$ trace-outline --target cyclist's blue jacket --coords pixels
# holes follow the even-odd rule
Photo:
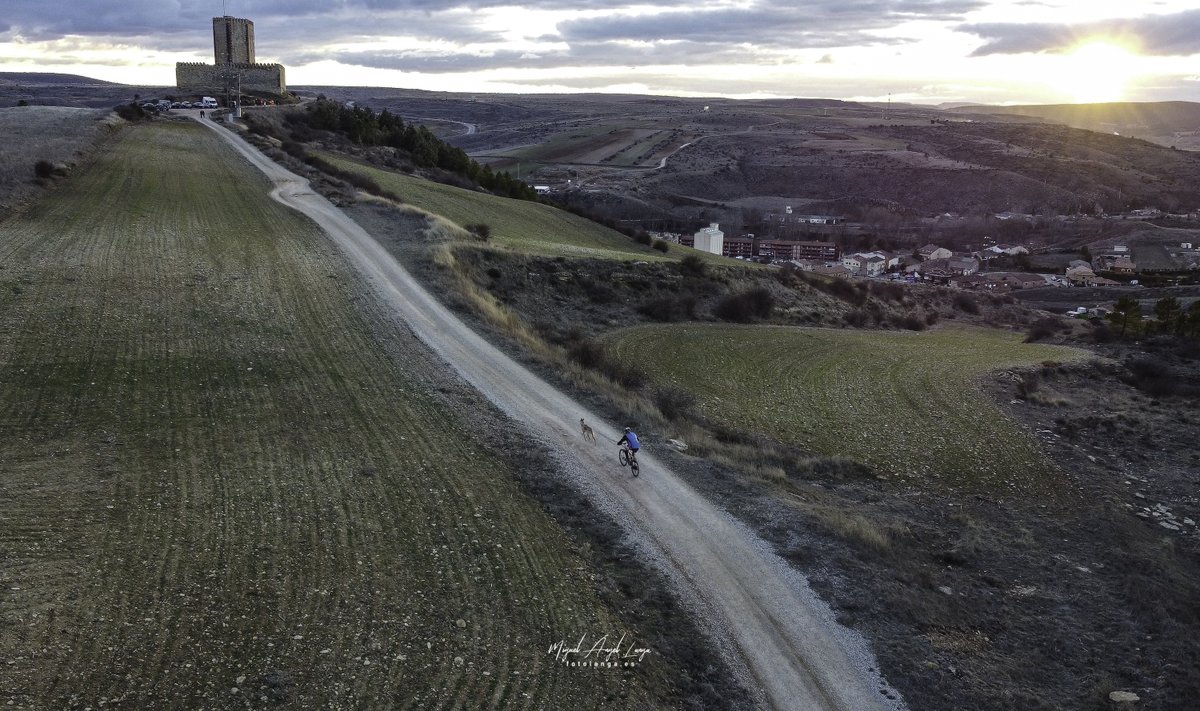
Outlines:
[[[616,444],[628,443],[630,449],[636,451],[640,449],[640,444],[636,435],[633,431],[625,432],[622,438]]]

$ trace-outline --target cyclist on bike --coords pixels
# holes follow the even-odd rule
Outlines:
[[[617,443],[618,445],[627,444],[632,453],[636,455],[640,448],[640,444],[636,435],[630,427],[625,427],[623,436]]]

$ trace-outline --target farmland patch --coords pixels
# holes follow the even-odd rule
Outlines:
[[[519,706],[593,707],[616,698],[635,706],[654,705],[663,669],[654,657],[636,672],[570,669],[545,652],[558,639],[630,631],[597,596],[589,567],[554,523],[459,418],[422,386],[419,354],[312,224],[266,198],[267,184],[207,129],[178,123],[136,127],[38,207],[0,227],[0,277],[7,288],[0,323],[0,604],[0,701],[27,708],[96,707],[116,702],[143,708],[218,708],[288,702],[294,708]]]
[[[1013,490],[1055,486],[1054,473],[1031,435],[999,411],[977,386],[976,380],[988,371],[1034,365],[1047,360],[1069,360],[1081,357],[1079,350],[1023,343],[1018,334],[975,328],[947,328],[927,333],[842,331],[821,329],[690,325],[640,327],[615,333],[606,341],[615,359],[642,371],[653,383],[686,390],[696,398],[698,411],[708,420],[744,432],[758,432],[824,456],[849,457],[866,463],[885,476],[940,485],[1000,487]]]

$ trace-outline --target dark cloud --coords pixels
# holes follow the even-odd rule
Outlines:
[[[869,32],[894,26],[899,22],[916,19],[933,20],[959,20],[965,12],[982,6],[984,2],[973,0],[855,0],[797,4],[776,0],[770,0],[742,8],[722,7],[709,10],[692,6],[653,14],[621,14],[565,21],[557,27],[566,41],[586,40],[590,41],[613,40],[658,41],[681,40],[712,43],[752,43],[758,46],[776,46],[817,48],[880,43],[880,38]]]
[[[648,22],[670,27],[669,37],[696,41],[715,40],[721,33],[720,22],[729,22],[722,40],[751,41],[774,34],[781,25],[755,25],[759,22],[780,23],[794,35],[801,26],[814,43],[823,34],[839,35],[888,26],[904,19],[959,19],[963,13],[984,5],[986,0],[821,0],[799,4],[777,0],[758,0],[746,9],[708,9],[687,0],[663,0],[657,7],[676,11],[659,20],[650,18]],[[231,0],[226,7],[229,13],[278,30],[281,37],[291,37],[291,26],[305,21],[325,23],[331,31],[344,27],[353,35],[403,35],[416,18],[452,11],[468,11],[499,7],[518,7],[530,9],[617,10],[638,3],[634,0],[362,0]],[[220,6],[213,0],[75,0],[65,12],[60,4],[38,0],[4,0],[4,21],[11,31],[33,40],[47,40],[71,34],[112,36],[186,33],[201,36]],[[656,34],[643,21],[625,14],[612,17],[564,23],[567,33],[594,40],[647,38]],[[456,33],[448,24],[437,34],[426,28],[431,38]]]
[[[102,35],[192,32],[203,29],[212,16],[219,15],[221,6],[216,0],[73,0],[69,2],[48,2],[44,0],[4,0],[2,25],[7,23],[12,30],[29,39],[48,40],[70,34]],[[256,23],[304,18],[354,18],[361,32],[396,31],[414,14],[523,5],[514,0],[232,0],[225,6],[230,15],[253,19]],[[628,5],[630,0],[535,0],[534,4],[541,9],[594,9],[617,8]],[[670,6],[685,0],[668,0],[664,5]]]
[[[1141,54],[1177,56],[1189,56],[1200,52],[1200,10],[1189,10],[1179,13],[1132,18],[1118,18],[1078,24],[1020,23],[992,23],[959,25],[958,30],[982,37],[987,42],[974,52],[973,56],[1004,54],[1058,52],[1068,50],[1084,39],[1108,39],[1137,46]]]
[[[450,54],[436,55],[415,53],[365,52],[346,52],[320,56],[321,59],[332,59],[346,65],[424,73],[447,73],[466,72],[504,67],[554,66],[553,60],[548,57],[531,57],[522,52],[510,51],[502,51],[492,54]]]
[[[425,73],[449,73],[501,68],[548,69],[571,67],[636,67],[651,64],[686,64],[702,58],[708,63],[741,64],[778,63],[774,55],[765,56],[745,46],[716,45],[683,42],[660,46],[627,46],[614,43],[592,43],[574,44],[568,49],[533,52],[503,50],[492,53],[460,53],[438,54],[398,51],[348,52],[294,55],[293,61],[298,64],[331,59],[347,65]]]
[[[745,8],[716,7],[712,9],[688,0],[662,0],[658,14],[641,16],[621,11],[639,0],[391,0],[228,0],[228,13],[255,21],[258,56],[296,66],[322,60],[335,60],[356,66],[438,73],[504,68],[591,66],[639,66],[648,64],[773,63],[790,50],[899,42],[870,33],[909,19],[957,20],[966,12],[984,5],[986,0],[819,0],[797,4],[792,0],[754,0]],[[4,23],[11,25],[8,35],[49,42],[70,35],[164,51],[210,54],[210,19],[221,7],[215,0],[76,0],[68,13],[42,0],[5,0]],[[481,53],[480,46],[502,46],[504,38],[473,15],[478,9],[501,6],[534,9],[614,10],[606,16],[561,22],[557,33],[538,38],[534,51],[497,50]],[[317,52],[314,47],[372,41],[390,37],[411,37],[442,42],[453,47],[444,54],[398,49],[354,52]]]
[[[146,35],[159,32],[172,33],[188,30],[203,20],[202,16],[195,13],[196,8],[186,6],[200,3],[185,3],[156,0],[87,0],[71,3],[65,8],[66,3],[50,3],[43,0],[6,0],[3,11],[12,32],[33,40],[51,40],[67,35],[106,35],[111,34]]]

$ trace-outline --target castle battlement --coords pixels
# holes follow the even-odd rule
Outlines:
[[[242,92],[254,94],[267,94],[277,98],[286,95],[285,67],[280,64],[266,64],[262,63],[214,65],[194,62],[182,62],[176,64],[176,73],[177,85],[181,93],[190,94],[220,95],[231,89],[236,90],[240,84]]]
[[[271,69],[284,66],[277,63],[230,63],[219,65],[215,65],[202,62],[176,62],[177,67],[201,67],[223,69]]]

